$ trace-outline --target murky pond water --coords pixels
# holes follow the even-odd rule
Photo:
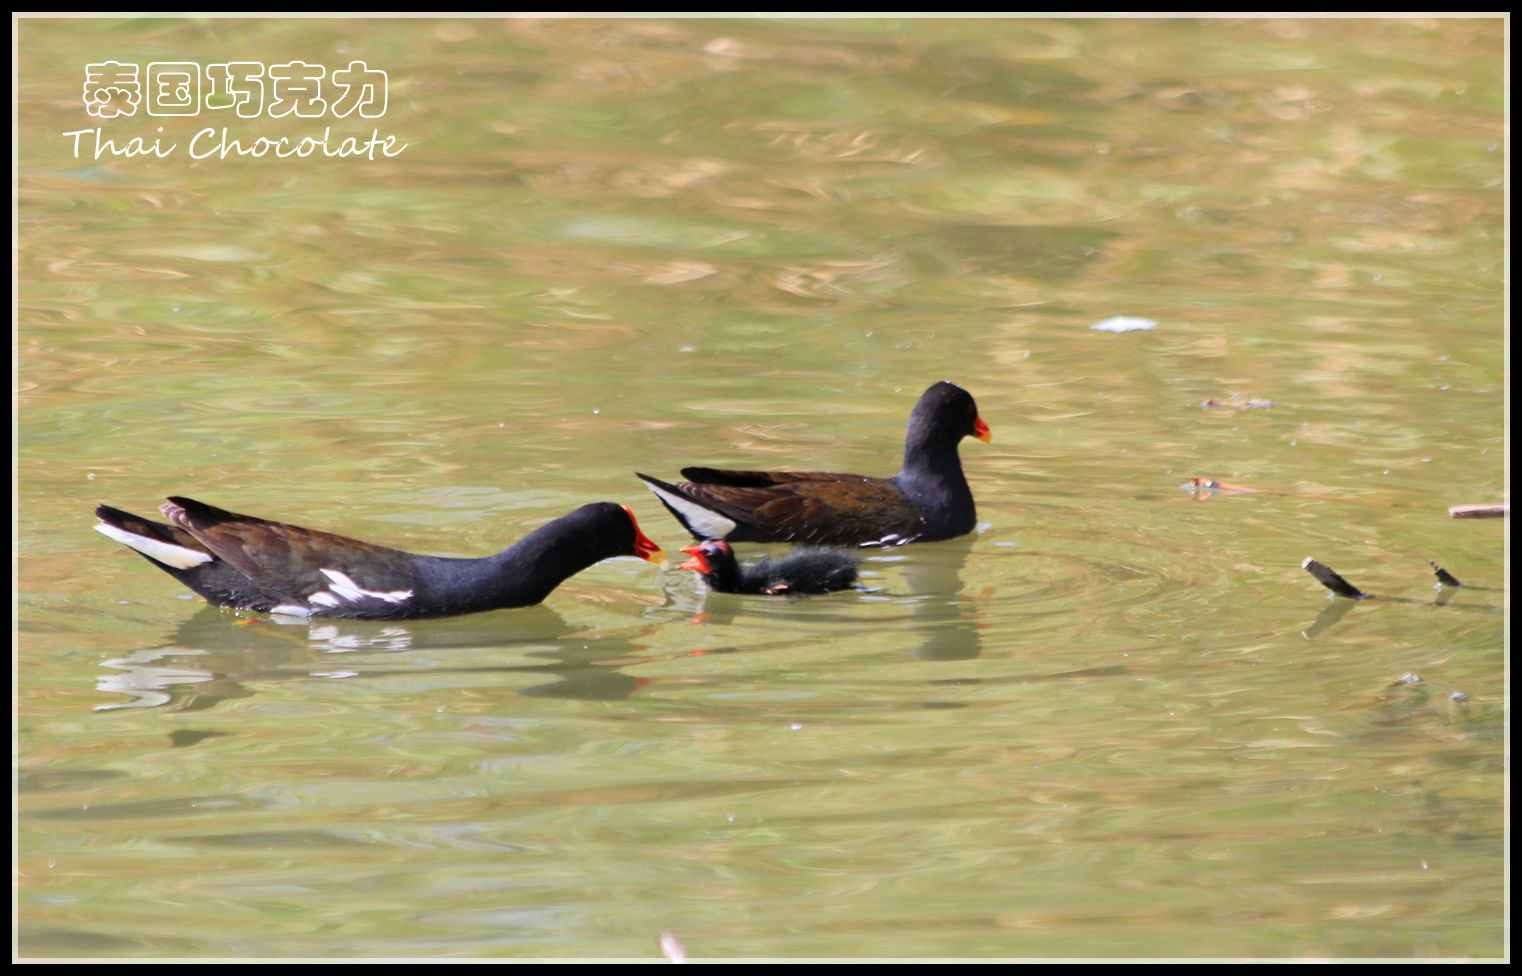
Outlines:
[[[1448,505],[1504,501],[1503,21],[1455,20],[23,20],[19,22],[18,922],[23,957],[657,957],[667,932],[693,957],[1500,956],[1504,947],[1505,521],[1448,519]],[[171,494],[423,552],[484,555],[587,500],[623,501],[670,554],[687,540],[632,472],[669,477],[689,463],[892,473],[914,397],[939,378],[971,390],[995,439],[961,446],[980,521],[969,538],[866,554],[862,590],[794,601],[704,593],[691,573],[617,558],[570,579],[541,607],[417,623],[291,623],[210,608],[88,526],[100,501],[149,514]],[[224,123],[245,138],[393,135],[407,147],[395,157],[190,158],[205,117],[89,117],[80,96],[87,64],[237,61],[384,69],[389,102],[381,119],[258,118]],[[64,133],[94,130],[178,147],[172,154],[93,158]],[[1299,565],[1310,555],[1387,600],[1333,600]],[[1429,559],[1469,585],[1436,592]],[[1252,489],[1186,492],[1192,476]],[[1148,328],[1094,329],[1122,315]]]

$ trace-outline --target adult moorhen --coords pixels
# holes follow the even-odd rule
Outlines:
[[[448,558],[413,554],[336,535],[229,512],[182,497],[172,497],[160,510],[174,525],[153,522],[109,506],[98,506],[96,530],[128,546],[214,605],[301,616],[395,620],[445,616],[537,604],[568,577],[606,558],[631,554],[655,562],[664,559],[659,548],[643,535],[628,507],[606,502],[586,505],[539,528],[503,552],[484,558]]]
[[[693,557],[679,567],[697,571],[710,589],[728,593],[783,595],[819,594],[851,588],[857,580],[857,560],[854,554],[831,549],[801,548],[786,556],[761,559],[740,567],[729,544],[722,540],[712,539],[681,549]]]
[[[961,468],[957,445],[966,435],[990,442],[991,432],[978,413],[973,397],[955,384],[943,381],[933,385],[918,399],[909,419],[903,463],[897,475],[884,479],[851,474],[723,470],[705,467],[682,468],[686,483],[670,484],[644,474],[636,474],[696,539],[768,542],[804,542],[828,545],[888,545],[953,538],[971,531],[976,521],[974,501]]]

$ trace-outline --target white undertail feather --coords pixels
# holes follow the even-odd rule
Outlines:
[[[99,523],[92,527],[104,535],[167,566],[184,570],[211,562],[215,558],[210,554],[134,533],[106,523]]]
[[[736,522],[681,495],[667,491],[658,486],[647,481],[646,486],[670,508],[677,513],[691,531],[705,538],[723,539],[738,526]]]

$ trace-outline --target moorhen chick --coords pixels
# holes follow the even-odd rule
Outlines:
[[[445,616],[537,604],[567,578],[606,558],[627,554],[659,562],[663,553],[641,531],[628,507],[606,502],[587,505],[540,527],[503,552],[484,558],[448,558],[414,554],[332,534],[229,512],[182,497],[172,497],[160,510],[174,525],[160,524],[103,504],[96,509],[97,531],[131,548],[215,605],[298,616],[394,620]]]
[[[740,566],[729,544],[722,540],[711,539],[680,550],[693,556],[679,568],[697,571],[711,590],[728,593],[784,595],[820,594],[854,587],[857,577],[857,560],[854,554],[831,549],[801,548],[786,556],[762,559]]]
[[[636,474],[695,538],[764,542],[802,542],[826,545],[887,545],[947,539],[969,533],[976,524],[975,504],[961,467],[957,445],[966,435],[990,442],[991,432],[980,416],[971,394],[944,380],[931,386],[918,400],[909,419],[903,463],[897,475],[884,479],[851,474],[780,471],[745,471],[695,467],[681,469],[686,482],[670,484],[644,474]]]

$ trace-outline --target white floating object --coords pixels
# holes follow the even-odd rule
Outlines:
[[[1091,330],[1114,332],[1118,333],[1139,330],[1148,330],[1156,328],[1159,323],[1154,320],[1136,316],[1114,316],[1093,324]]]

